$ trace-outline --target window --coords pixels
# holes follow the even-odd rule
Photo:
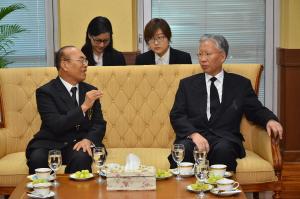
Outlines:
[[[53,37],[51,26],[48,20],[53,20],[48,16],[52,11],[52,1],[28,0],[20,1],[27,7],[24,9],[18,10],[8,15],[3,19],[2,23],[9,23],[18,24],[25,28],[26,32],[18,33],[14,39],[13,37],[14,45],[12,49],[16,51],[8,56],[9,60],[13,61],[14,63],[8,65],[8,67],[45,66],[50,65],[54,61],[46,61],[53,59]],[[1,0],[1,7],[8,6],[14,3],[20,3],[19,1],[5,0]]]
[[[206,33],[222,34],[227,38],[230,48],[228,57],[226,63],[261,63],[265,66],[261,79],[261,83],[259,91],[259,98],[264,104],[265,100],[265,72],[267,67],[273,67],[273,40],[271,45],[266,45],[267,24],[273,24],[272,18],[268,22],[267,13],[267,7],[273,7],[272,0],[254,0],[250,1],[244,0],[187,0],[183,1],[171,0],[154,0],[150,1],[140,1],[139,8],[143,7],[143,22],[144,26],[151,18],[163,18],[168,22],[171,27],[172,33],[171,46],[178,49],[191,53],[193,63],[199,63],[196,54],[198,50],[199,40],[200,36]],[[140,51],[147,51],[146,43],[139,45]],[[272,52],[270,57],[266,56],[268,52]],[[142,33],[139,27],[140,38]],[[273,36],[273,28],[271,32]]]

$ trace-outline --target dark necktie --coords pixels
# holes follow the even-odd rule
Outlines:
[[[75,106],[79,106],[78,105],[76,98],[77,87],[72,87],[71,90],[72,96],[72,100]]]
[[[213,77],[209,80],[211,81],[210,92],[210,110],[211,116],[214,114],[217,108],[220,104],[219,97],[218,93],[217,88],[216,89],[214,82],[218,79],[215,77]]]

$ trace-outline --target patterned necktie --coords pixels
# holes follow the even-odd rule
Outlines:
[[[216,77],[213,77],[209,80],[211,81],[210,92],[210,110],[211,116],[214,114],[217,108],[220,104],[218,92],[216,87],[214,83],[217,79]]]
[[[78,106],[78,103],[76,97],[77,87],[72,87],[71,90],[72,96],[72,100],[75,106]]]

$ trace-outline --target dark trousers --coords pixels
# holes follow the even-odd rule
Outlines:
[[[77,171],[88,169],[91,173],[92,171],[91,167],[92,161],[92,157],[90,157],[88,153],[83,151],[82,149],[78,151],[72,149],[74,145],[69,145],[61,149],[62,157],[62,163],[66,165],[67,165],[65,169],[65,173],[73,173]],[[48,151],[51,149],[41,148],[35,148],[30,150],[28,155],[27,164],[29,168],[29,173],[34,175],[36,167],[37,168],[48,168]]]
[[[235,143],[229,141],[223,138],[217,137],[214,138],[216,139],[208,139],[210,147],[210,150],[207,157],[208,160],[210,165],[217,164],[223,164],[227,165],[227,170],[230,171],[236,171],[237,164],[236,160],[239,156],[239,146]],[[193,150],[195,145],[191,139],[186,138],[181,140],[176,140],[174,144],[183,144],[185,147],[185,156],[183,162],[193,162],[194,164]],[[170,168],[177,168],[177,164],[176,163],[173,159],[171,153],[168,158],[168,159],[170,163]]]

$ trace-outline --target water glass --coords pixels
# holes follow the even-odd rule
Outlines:
[[[183,160],[185,155],[185,148],[183,144],[174,144],[172,147],[172,156],[173,160],[177,163],[177,173],[176,180],[180,180],[182,179],[180,175],[180,164]]]
[[[99,175],[99,177],[97,181],[100,185],[101,184],[105,182],[106,181],[101,178],[101,170],[103,166],[106,159],[106,155],[105,148],[103,147],[94,147],[93,150],[93,159],[95,164],[98,169]]]
[[[60,168],[62,164],[62,160],[61,151],[59,150],[50,150],[48,153],[48,164],[50,168],[54,173],[53,175],[54,179],[53,186],[58,186],[59,184],[56,179],[56,174],[59,169]]]

